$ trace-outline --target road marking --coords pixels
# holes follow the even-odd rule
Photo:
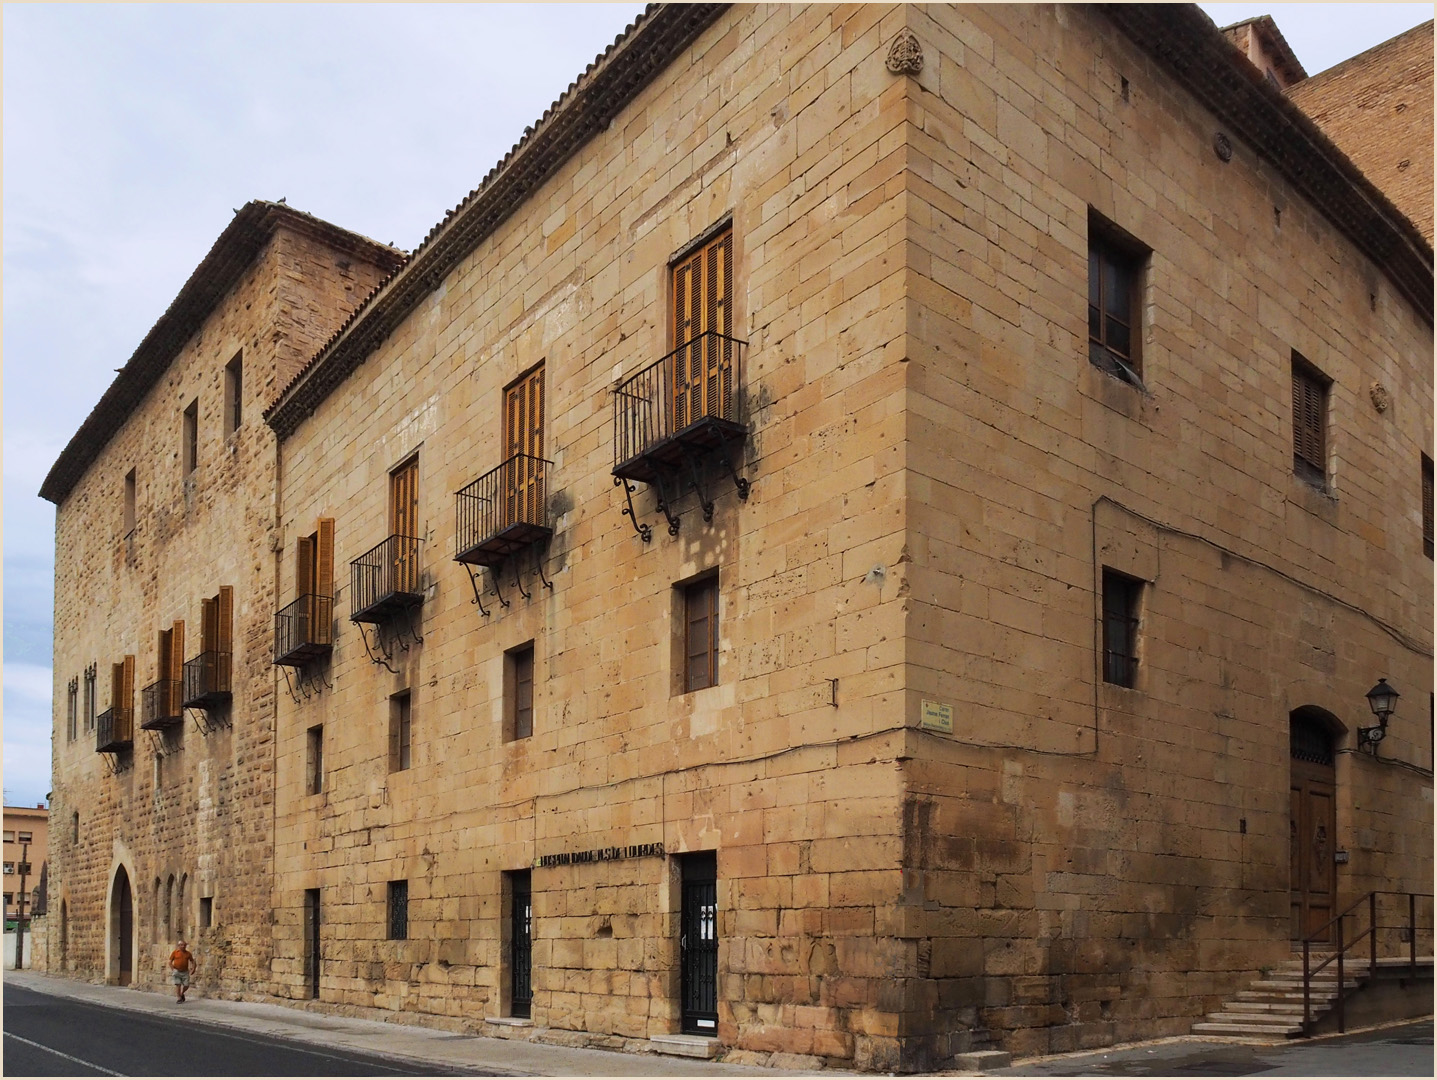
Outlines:
[[[4,1032],[4,1037],[13,1039],[66,1060],[97,1071],[105,1075],[120,1077],[127,1075],[110,1070],[91,1062],[72,1056],[40,1043],[35,1042],[9,1032]]]

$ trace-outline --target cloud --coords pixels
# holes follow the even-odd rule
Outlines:
[[[44,800],[51,787],[51,699],[53,684],[52,668],[44,666],[6,661],[3,668],[4,738],[3,781],[6,804],[32,805]]]

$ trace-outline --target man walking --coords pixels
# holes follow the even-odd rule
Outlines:
[[[170,956],[169,964],[171,971],[171,979],[176,989],[176,1003],[184,1003],[192,972],[197,968],[197,963],[192,953],[188,950],[186,940],[180,939]]]

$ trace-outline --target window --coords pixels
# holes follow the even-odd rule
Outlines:
[[[182,475],[188,479],[197,467],[198,431],[198,402],[196,398],[184,411],[182,429]]]
[[[205,929],[210,928],[213,924],[213,897],[201,897],[199,905],[199,929]]]
[[[1088,333],[1090,362],[1107,373],[1142,389],[1141,330],[1140,322],[1142,269],[1148,250],[1112,224],[1089,212],[1089,274]]]
[[[393,940],[406,940],[408,936],[408,881],[391,881],[388,886],[387,913],[388,939]]]
[[[166,938],[172,937],[174,932],[174,907],[175,879],[174,875],[169,875],[164,893],[163,910],[163,920]]]
[[[1138,661],[1137,651],[1139,616],[1142,581],[1104,567],[1102,580],[1103,626],[1103,677],[1106,682],[1129,688],[1134,688]]]
[[[18,833],[18,841],[21,843],[28,843],[33,842],[31,832],[22,831]]]
[[[311,794],[319,794],[323,789],[323,725],[316,725],[307,730],[306,781],[306,793]]]
[[[733,352],[722,347],[718,335],[732,338],[732,256],[733,240],[731,228],[727,227],[672,265],[674,367],[673,374],[674,418],[673,430],[677,432],[705,416],[733,419]]]
[[[418,457],[414,456],[390,474],[391,535],[405,539],[397,540],[392,550],[393,570],[392,591],[400,593],[419,593],[419,566],[417,540],[420,534],[417,520],[418,506]]]
[[[534,675],[534,643],[530,642],[509,651],[505,654],[504,685],[506,716],[506,741],[528,738],[533,735]]]
[[[13,893],[3,893],[4,905],[7,911],[13,906]]]
[[[78,728],[78,704],[79,682],[78,677],[74,677],[67,683],[67,735],[68,741],[72,742],[77,738]]]
[[[239,428],[242,420],[242,353],[237,353],[226,366],[224,374],[224,402],[225,434],[231,434]]]
[[[390,759],[390,771],[408,770],[411,766],[411,692],[405,691],[391,696],[389,705],[390,717],[389,731],[390,735],[389,755]]]
[[[7,829],[3,834],[3,841],[7,843],[14,842],[15,840],[15,832]]]
[[[13,862],[3,862],[3,873],[6,875],[14,875],[16,872],[16,864]]]
[[[29,875],[33,873],[32,867],[31,863],[22,861],[17,864],[17,872],[21,875]]]
[[[716,574],[684,587],[684,693],[718,684],[718,578]]]
[[[78,844],[80,837],[80,816],[78,811],[72,813],[72,843]]]
[[[97,708],[96,693],[97,665],[93,664],[85,669],[84,676],[84,706],[85,732],[91,732],[95,730]]]
[[[136,527],[136,470],[132,468],[124,478],[123,532],[126,537],[132,534]]]
[[[1328,394],[1330,381],[1294,351],[1292,358],[1292,384],[1294,473],[1308,482],[1320,487],[1326,487],[1326,451],[1325,430]]]
[[[530,1018],[532,1002],[532,893],[531,872],[527,870],[509,872],[505,875],[510,894],[509,957],[510,1016],[522,1018]]]
[[[1421,460],[1423,550],[1427,558],[1432,559],[1434,555],[1434,461],[1423,453]]]

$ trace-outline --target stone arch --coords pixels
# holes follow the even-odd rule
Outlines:
[[[166,943],[172,941],[174,937],[173,905],[176,881],[174,874],[170,874],[166,883],[163,900],[163,921]]]
[[[109,891],[106,943],[106,982],[113,985],[127,986],[133,981],[135,966],[135,944],[134,900],[129,869],[121,862],[113,871],[111,887]]]

